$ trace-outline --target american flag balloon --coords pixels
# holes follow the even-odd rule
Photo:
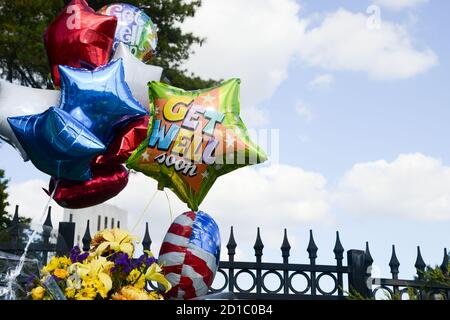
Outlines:
[[[190,299],[206,295],[214,279],[218,266],[220,255],[220,235],[218,226],[211,216],[204,212],[200,211],[196,212],[191,211],[178,216],[171,225],[165,237],[160,250],[159,258],[159,262],[163,267],[166,278],[172,285],[172,289],[167,293],[167,297],[179,299]]]

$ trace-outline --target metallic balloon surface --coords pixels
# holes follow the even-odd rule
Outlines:
[[[62,65],[75,67],[94,68],[105,64],[109,61],[117,25],[117,18],[96,13],[84,0],[73,0],[63,9],[59,15],[48,27],[44,35],[44,40],[54,84],[58,87],[60,84],[58,65]]]
[[[9,123],[21,145],[29,156],[33,164],[40,170],[59,179],[79,180],[83,181],[91,179],[90,162],[99,154],[105,150],[104,144],[99,140],[85,127],[78,121],[72,117],[62,109],[51,107],[46,112],[35,115],[12,117],[8,118]]]
[[[127,161],[127,167],[139,171],[159,181],[158,187],[161,191],[165,187],[172,189],[179,198],[186,203],[192,210],[196,210],[218,177],[241,167],[263,162],[268,158],[263,150],[251,141],[246,128],[239,115],[240,109],[239,93],[240,79],[231,79],[211,88],[195,91],[186,91],[162,83],[154,82],[149,83],[150,99],[150,112],[154,119],[150,124],[147,138],[136,151]]]
[[[107,146],[112,139],[115,129],[125,126],[128,122],[134,118],[148,114],[144,107],[134,98],[125,80],[123,64],[122,59],[117,59],[104,66],[91,70],[61,66],[59,67],[61,78],[61,98],[60,107],[83,124]]]
[[[131,54],[131,53],[127,46],[121,42],[118,46],[112,59],[121,59],[123,60],[125,75],[125,79],[133,95],[148,111],[149,109],[148,81],[160,81],[163,69],[161,67],[150,65],[144,63]]]
[[[120,42],[121,42],[127,45],[133,55],[145,62],[149,60],[155,53],[158,39],[157,36],[157,29],[149,16],[142,10],[132,5],[123,3],[118,3],[105,6],[98,11],[99,13],[116,17],[118,21],[118,23],[113,46],[113,50],[116,50]]]
[[[171,284],[172,288],[165,296],[170,297],[180,299],[191,299],[205,295],[212,284],[219,265],[221,241],[219,228],[213,218],[206,213],[201,211],[195,212],[190,211],[178,216],[171,225],[165,237],[159,253],[158,262],[164,266],[164,272],[167,279]]]
[[[96,163],[113,164],[123,164],[132,154],[146,138],[149,122],[149,116],[144,116],[133,120],[123,128],[116,133],[114,138],[108,147],[105,153],[97,157],[95,161]]]
[[[53,199],[62,207],[72,209],[79,209],[94,206],[102,203],[118,195],[126,186],[128,182],[128,170],[122,165],[93,165],[92,170],[93,176],[91,180],[82,182],[69,180],[59,180],[56,185],[57,178],[52,177],[50,181],[48,194],[54,193]]]
[[[7,120],[8,117],[12,117],[19,116],[42,113],[50,107],[58,104],[60,95],[59,91],[51,90],[35,89],[10,83],[6,81],[0,80],[0,138],[13,146],[20,154],[25,161],[29,160],[29,158],[17,139]]]

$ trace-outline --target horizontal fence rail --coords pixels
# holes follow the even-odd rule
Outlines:
[[[389,263],[391,278],[373,278],[371,273],[373,262],[368,242],[364,250],[349,250],[346,253],[348,263],[344,264],[344,249],[337,231],[333,252],[336,263],[332,265],[322,265],[316,263],[318,248],[314,240],[312,229],[309,233],[309,242],[306,250],[308,254],[308,263],[300,264],[290,262],[291,246],[288,239],[287,229],[284,230],[284,235],[280,249],[282,262],[262,262],[264,246],[259,227],[257,231],[254,246],[255,261],[251,262],[235,261],[237,244],[234,237],[233,227],[231,227],[229,239],[226,245],[228,260],[220,261],[216,279],[222,278],[222,284],[217,288],[215,282],[210,290],[210,297],[224,297],[238,299],[256,299],[260,300],[271,299],[294,300],[341,300],[350,298],[365,299],[450,299],[450,287],[443,283],[428,283],[424,277],[426,265],[422,257],[420,247],[417,248],[417,257],[415,265],[417,276],[414,280],[399,280],[400,263],[393,245],[391,258]],[[29,251],[40,256],[44,264],[51,255],[67,255],[74,244],[75,222],[60,222],[57,231],[57,240],[52,242],[50,237],[56,233],[51,222],[51,206],[42,227],[41,240],[31,245]],[[26,242],[20,232],[18,205],[16,207],[11,227],[7,230],[8,240],[0,240],[0,251],[19,255],[23,252]],[[88,220],[82,241],[82,250],[89,251],[92,238],[90,231],[90,221]],[[150,250],[152,242],[147,222],[141,246],[143,250]],[[444,277],[448,277],[449,254],[444,248],[444,258],[440,268]],[[300,288],[294,283],[299,280],[303,280],[304,285]],[[245,275],[251,280],[246,282],[241,278]],[[328,289],[323,286],[325,281],[328,285]],[[276,280],[270,281],[269,276]]]

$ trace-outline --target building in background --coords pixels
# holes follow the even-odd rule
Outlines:
[[[64,209],[63,221],[75,223],[75,244],[82,246],[82,239],[86,229],[87,221],[90,220],[90,231],[92,236],[98,231],[108,228],[114,228],[118,227],[126,229],[127,227],[127,221],[128,215],[127,211],[112,205],[104,204],[83,209]]]

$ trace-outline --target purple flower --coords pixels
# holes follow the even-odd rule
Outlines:
[[[70,258],[73,264],[74,263],[79,262],[83,262],[89,256],[89,252],[81,253],[82,252],[79,246],[75,246],[71,249],[70,254]]]
[[[134,268],[133,264],[132,266],[132,261],[126,253],[118,253],[114,255],[113,254],[112,261],[113,259],[115,265],[112,269],[113,272],[117,270],[123,270],[121,271],[127,274],[131,272]]]

